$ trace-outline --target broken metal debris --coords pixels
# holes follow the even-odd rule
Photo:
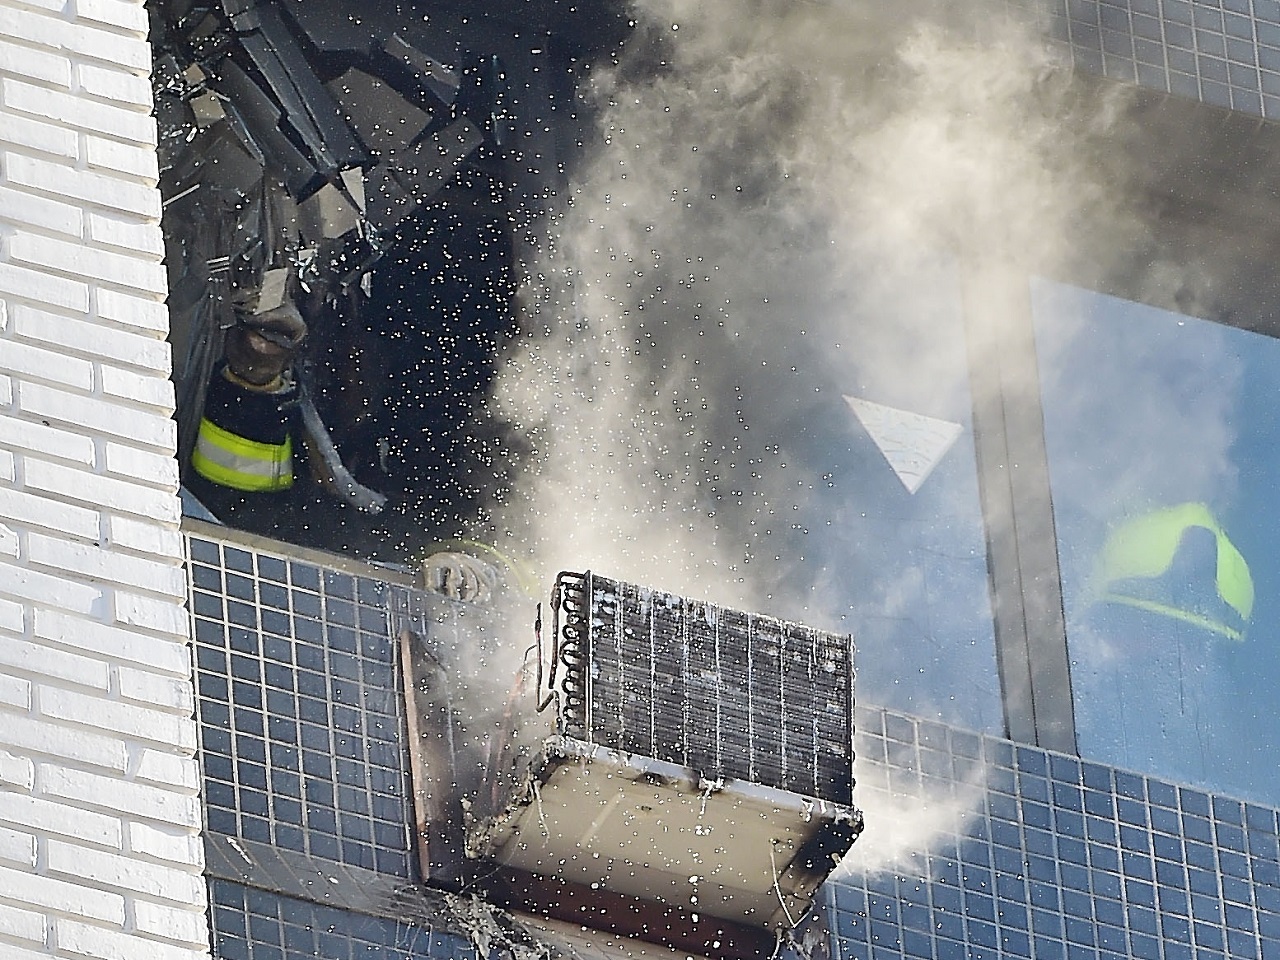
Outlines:
[[[337,0],[282,4],[270,0],[172,1],[153,3],[153,40],[158,53],[154,75],[171,298],[170,307],[177,368],[183,464],[187,461],[209,373],[221,352],[221,333],[231,325],[233,303],[262,312],[280,304],[288,276],[296,277],[303,293],[332,306],[338,297],[343,321],[353,321],[371,287],[371,275],[400,225],[437,194],[486,141],[496,148],[502,138],[504,74],[497,58],[463,55],[450,41],[437,57],[394,33],[380,35]]]
[[[518,926],[509,915],[477,897],[444,894],[449,918],[469,939],[480,958],[500,957],[512,960],[553,960],[558,955],[549,945],[540,942]]]

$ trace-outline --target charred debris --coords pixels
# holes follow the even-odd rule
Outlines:
[[[390,496],[390,509],[375,521],[329,503],[305,487],[267,514],[250,503],[219,520],[300,544],[391,560],[435,539],[458,535],[514,470],[512,441],[480,411],[501,343],[518,329],[514,292],[538,245],[538,218],[555,203],[586,125],[576,87],[593,63],[615,52],[628,27],[613,3],[587,14],[555,0],[488,4],[478,13],[465,4],[377,2],[356,7],[341,0],[156,0],[151,5],[155,97],[182,468],[187,471],[209,379],[237,313],[263,314],[293,299],[310,329],[299,371],[350,471],[361,483]]]

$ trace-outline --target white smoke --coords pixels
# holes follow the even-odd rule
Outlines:
[[[985,790],[984,773],[981,769],[969,780],[951,785],[951,789],[922,791],[918,785],[906,785],[902,773],[881,765],[860,762],[857,801],[869,825],[834,874],[836,878],[853,875],[868,876],[886,873],[919,874],[922,854],[935,842],[946,839],[953,843],[965,836],[972,818],[980,816]]]
[[[548,232],[557,239],[524,288],[526,333],[507,358],[495,392],[495,410],[534,442],[534,470],[497,521],[518,542],[527,540],[541,570],[589,567],[678,592],[821,619],[825,612],[783,590],[811,542],[810,496],[831,478],[809,474],[793,446],[809,398],[827,382],[891,401],[909,392],[911,409],[954,418],[968,401],[955,343],[930,334],[957,301],[957,261],[974,253],[1050,264],[1058,253],[1059,224],[1105,196],[1060,133],[1064,69],[1030,26],[994,16],[981,39],[945,20],[933,5],[722,0],[647,0],[636,5],[636,32],[619,67],[597,74],[587,94],[599,111],[599,139]],[[817,585],[823,575],[816,567],[798,581]]]
[[[830,573],[817,558],[840,517],[814,515],[814,498],[836,479],[810,467],[804,452],[827,441],[809,418],[817,402],[852,392],[949,420],[963,419],[969,401],[962,342],[936,331],[954,329],[961,278],[970,259],[1048,270],[1064,256],[1063,225],[1106,208],[1112,196],[1060,122],[1072,106],[1066,67],[1041,38],[1036,25],[1004,16],[1003,5],[846,2],[807,0],[637,0],[635,33],[617,67],[596,74],[586,95],[598,112],[598,138],[547,233],[556,238],[524,287],[525,333],[506,358],[493,398],[496,412],[531,440],[534,469],[496,518],[499,531],[526,546],[541,571],[587,568],[688,596],[805,619],[821,627],[841,621],[823,598]],[[860,870],[890,869],[938,834],[958,834],[981,789],[976,783],[946,797],[904,798],[887,789],[860,794],[872,825],[853,858]],[[1005,319],[998,304],[983,304],[971,350],[999,351]],[[901,617],[908,601],[889,583],[862,619]],[[1078,121],[1076,131],[1106,128],[1106,110]],[[966,509],[940,506],[942,522]]]

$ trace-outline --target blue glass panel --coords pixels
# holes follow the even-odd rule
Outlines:
[[[1151,779],[1148,783],[1148,797],[1151,803],[1160,807],[1177,808],[1177,789],[1172,785]]]
[[[1280,470],[1280,419],[1262,414],[1280,393],[1280,340],[1061,285],[1037,281],[1032,288],[1047,445],[1081,752],[1104,762],[1267,802],[1280,802],[1280,764],[1274,763],[1274,744],[1280,741],[1280,712],[1266,708],[1280,680],[1280,512],[1273,507]],[[1115,775],[1120,796],[1142,799],[1140,777]],[[1232,826],[1243,821],[1239,805],[1223,803],[1219,816]],[[1208,817],[1207,796],[1202,808],[1183,811]]]
[[[1160,960],[1160,945],[1157,938],[1138,933],[1130,933],[1130,946],[1131,956],[1137,960]]]
[[[787,362],[804,372],[809,395],[778,406],[789,411],[772,424],[790,460],[823,480],[795,520],[811,529],[790,553],[811,562],[789,564],[799,586],[822,580],[834,605],[830,613],[841,618],[859,639],[859,691],[867,700],[978,731],[999,732],[1003,726],[971,417],[966,348],[957,271],[949,261],[923,259],[911,267],[910,282],[888,295],[884,276],[867,276],[853,287],[860,295],[834,308],[840,317],[863,310],[857,351],[846,351],[837,368],[829,346],[814,336],[792,338]],[[930,372],[928,378],[900,376],[903,361]],[[775,529],[772,540],[788,535]]]
[[[1006,954],[1014,956],[1025,957],[1031,956],[1031,941],[1027,935],[1018,931],[1005,929],[1001,931],[1001,939],[1003,948]]]
[[[196,632],[202,746],[210,762],[206,769],[209,829],[409,877],[409,810],[394,655],[383,610],[356,615],[354,578],[224,545],[220,552],[237,563],[239,572],[224,574],[246,603],[245,624],[266,620],[292,607],[293,615],[275,626],[287,636],[272,636],[207,620],[198,621]],[[381,631],[378,637],[326,623],[320,615],[327,609]],[[384,602],[386,591],[372,584],[360,588],[361,601]],[[193,537],[189,542],[215,562],[220,553],[218,545]],[[255,557],[259,568],[275,577],[262,583],[253,576]],[[372,674],[383,679],[378,687],[364,685]],[[299,583],[321,592],[302,591]]]
[[[1131,905],[1143,906],[1155,908],[1155,888],[1153,884],[1133,879],[1126,879],[1124,886],[1126,900]]]
[[[217,960],[312,960],[316,957],[369,960],[445,960],[473,953],[465,940],[427,927],[360,915],[218,880],[210,881],[210,896],[216,905],[212,913],[212,943]]]

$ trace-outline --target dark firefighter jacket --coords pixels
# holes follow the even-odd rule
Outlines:
[[[216,368],[210,381],[191,463],[197,473],[216,484],[247,492],[275,492],[289,489],[293,483],[293,439],[299,420],[299,388],[291,381],[275,392],[264,392],[251,390],[231,380],[224,362]]]

